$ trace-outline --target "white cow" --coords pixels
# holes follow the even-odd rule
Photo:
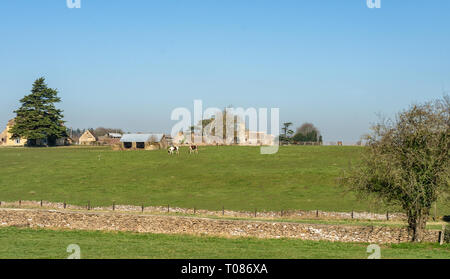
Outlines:
[[[171,155],[175,154],[175,152],[178,156],[179,154],[179,147],[177,146],[170,146],[168,149],[168,154]]]
[[[198,145],[190,145],[189,150],[189,154],[196,153],[198,153]]]

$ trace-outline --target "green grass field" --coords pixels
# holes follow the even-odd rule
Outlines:
[[[23,200],[43,200],[83,205],[90,201],[92,205],[111,205],[114,200],[117,204],[152,205],[167,205],[190,208],[217,210],[223,207],[232,210],[272,210],[293,209],[337,211],[365,210],[376,211],[382,209],[369,206],[367,201],[357,201],[352,193],[345,193],[344,189],[337,185],[337,179],[343,170],[351,163],[357,163],[363,147],[311,146],[291,147],[282,147],[276,155],[260,155],[258,147],[202,147],[198,155],[187,155],[187,149],[182,149],[180,156],[169,157],[166,151],[113,151],[107,148],[0,148],[0,161],[4,163],[0,169],[0,200],[8,201]],[[448,207],[438,206],[440,213],[449,213]]]
[[[129,258],[172,259],[176,258],[185,259],[202,259],[206,258],[217,259],[260,258],[269,259],[273,258],[292,259],[312,258],[317,259],[325,258],[332,259],[344,258],[349,259],[363,259],[369,256],[366,252],[367,244],[362,244],[284,239],[267,239],[241,238],[231,239],[211,237],[199,237],[182,235],[141,234],[127,233],[76,231],[59,231],[12,228],[0,228],[0,258],[19,259],[41,258],[62,259],[67,258],[69,254],[66,250],[68,245],[75,244],[80,245],[82,258]],[[407,244],[381,245],[381,257],[386,259],[391,258],[416,259],[439,258],[450,259],[450,244],[441,245],[435,244]]]
[[[222,205],[231,210],[270,210],[293,209],[336,211],[380,211],[385,209],[371,207],[368,201],[357,201],[354,195],[337,185],[337,179],[348,165],[358,162],[362,147],[321,147],[303,146],[299,147],[282,147],[276,155],[261,155],[257,147],[213,147],[201,148],[200,154],[189,156],[186,149],[182,149],[181,155],[171,157],[164,151],[113,151],[108,148],[0,148],[0,160],[4,163],[0,169],[0,200],[6,201],[29,200],[43,200],[83,205],[90,201],[92,206],[98,205],[109,206],[114,200],[116,204],[153,205],[167,205],[190,208],[221,210]],[[367,258],[366,248],[367,244],[320,242],[289,239],[220,238],[179,235],[145,234],[102,232],[37,230],[11,227],[0,229],[0,258],[67,258],[66,248],[70,244],[79,244],[83,258],[312,258]],[[382,258],[450,258],[450,246],[433,244],[382,245]],[[449,214],[448,205],[439,205],[439,214]],[[332,222],[348,224],[349,220]],[[378,225],[376,221],[368,225]]]

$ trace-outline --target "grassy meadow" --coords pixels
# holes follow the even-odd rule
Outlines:
[[[354,195],[345,191],[342,187],[337,185],[337,178],[350,163],[357,163],[363,147],[313,146],[295,146],[281,147],[278,153],[273,155],[260,155],[258,147],[201,147],[198,155],[189,155],[186,147],[182,148],[179,156],[169,156],[166,151],[112,151],[109,147],[16,148],[0,148],[0,161],[4,163],[0,169],[0,200],[6,201],[27,200],[43,200],[83,205],[90,201],[92,206],[117,204],[150,205],[161,205],[218,210],[224,207],[231,210],[279,210],[294,209],[334,211],[368,210],[373,211],[382,210],[372,206],[366,201],[357,201]],[[439,213],[449,213],[448,206],[438,205]]]
[[[67,246],[71,244],[79,244],[81,251],[81,258],[110,259],[130,258],[137,259],[202,259],[206,258],[215,259],[238,259],[242,258],[271,259],[365,259],[369,255],[366,250],[368,244],[364,244],[318,241],[309,241],[294,239],[222,238],[201,236],[151,234],[142,234],[118,232],[61,231],[25,229],[24,228],[0,228],[0,258],[21,259],[43,258],[48,259],[64,259],[70,255],[66,251]],[[441,245],[428,243],[424,244],[416,244],[406,243],[404,244],[381,245],[381,258],[386,259],[426,259],[430,258],[450,259],[450,244]]]

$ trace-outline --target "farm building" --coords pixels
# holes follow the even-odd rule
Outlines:
[[[216,145],[217,143],[222,144],[231,145],[235,144],[239,145],[248,146],[265,145],[270,146],[275,144],[275,136],[262,132],[252,131],[246,130],[244,125],[239,125],[238,130],[234,132],[235,136],[231,141],[219,138],[210,134],[214,134],[214,132],[204,133],[207,135],[201,136],[201,141],[200,145]],[[194,142],[194,133],[188,133],[178,132],[176,136],[174,136],[172,142],[176,145],[190,144]]]
[[[268,134],[264,132],[250,131],[247,130],[245,133],[245,141],[241,144],[248,145],[270,145],[268,146],[274,145],[274,141],[275,139],[273,135]]]
[[[124,134],[120,140],[121,149],[126,150],[149,150],[164,149],[168,147],[168,143],[167,139],[164,134]]]
[[[108,137],[112,139],[120,139],[123,135],[119,133],[108,133],[107,136]]]
[[[9,121],[8,122],[6,128],[0,135],[0,145],[5,146],[19,146],[17,147],[24,146],[30,143],[28,141],[26,138],[13,138],[12,140],[12,135],[9,131],[15,124],[15,120],[13,119]],[[72,140],[68,137],[66,138],[58,138],[54,143],[53,141],[53,145],[59,146],[68,145],[72,143]],[[45,146],[49,144],[47,139],[40,139],[42,140],[37,140],[32,144],[39,146]]]
[[[78,141],[79,144],[82,145],[92,145],[96,143],[97,142],[97,138],[88,130],[86,130],[81,136]]]
[[[118,133],[109,133],[105,135],[98,137],[98,144],[101,145],[115,145],[120,143],[120,140],[122,136],[122,134]]]
[[[12,120],[8,121],[6,128],[0,135],[0,144],[4,146],[25,146],[27,142],[28,141],[24,138],[17,138],[11,139],[12,135],[9,131],[13,126],[14,126],[15,122],[13,118]]]
[[[189,144],[192,142],[192,135],[185,135],[182,131],[178,132],[176,136],[172,138],[172,143],[176,145]]]

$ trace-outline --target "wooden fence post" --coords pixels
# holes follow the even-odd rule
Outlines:
[[[317,219],[319,216],[319,212],[320,211],[316,210],[316,215]]]
[[[224,205],[222,208],[222,214],[224,217]]]
[[[63,205],[64,209],[66,209],[66,204],[65,200]]]
[[[168,203],[167,210],[168,214],[170,211],[170,205]]]
[[[352,209],[351,215],[351,219],[354,219],[354,211]]]
[[[142,212],[144,212],[144,205],[142,205]]]
[[[115,211],[115,201],[113,201],[112,210]]]
[[[40,204],[41,208],[43,205],[43,201],[41,199]]]
[[[90,210],[90,201],[88,201],[88,204],[87,209]]]
[[[446,229],[446,225],[444,223],[442,226],[442,230],[439,235],[439,241],[440,245],[443,245],[444,243],[445,233]]]
[[[255,212],[254,217],[258,216],[257,215],[257,209],[255,207]]]
[[[21,205],[21,200],[19,200],[19,208]]]
[[[386,212],[386,218],[388,222],[389,220],[389,211]]]

